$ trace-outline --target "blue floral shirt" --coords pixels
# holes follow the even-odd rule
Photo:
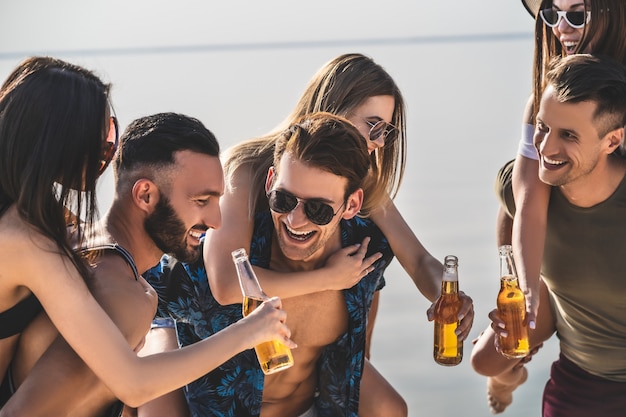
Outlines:
[[[376,262],[374,270],[353,287],[343,291],[349,316],[348,330],[336,341],[325,348],[318,362],[318,383],[319,395],[315,398],[319,416],[343,416],[358,417],[359,390],[364,360],[366,321],[374,292],[384,286],[383,272],[393,258],[393,254],[385,237],[372,221],[356,217],[350,220],[341,220],[341,240],[344,247],[361,241],[368,235],[371,239],[368,249],[368,255],[380,251],[384,256]],[[192,264],[180,263],[167,255],[162,258],[161,263],[144,275],[159,294],[159,315],[174,317],[177,322],[179,343],[184,346],[197,342],[221,330],[242,318],[242,304],[222,306],[212,296],[202,259]],[[259,416],[261,407],[264,377],[253,349],[238,354],[215,370],[186,386],[186,396],[193,417],[221,416]],[[274,226],[269,211],[257,215],[249,257],[252,264],[265,268],[269,266]]]

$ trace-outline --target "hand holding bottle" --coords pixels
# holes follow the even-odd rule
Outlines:
[[[434,348],[433,352],[434,360],[441,365],[452,366],[460,363],[463,356],[463,340],[459,338],[456,332],[459,324],[459,313],[461,305],[458,288],[458,257],[451,255],[445,257],[442,284],[441,295],[435,304],[434,311]]]
[[[512,249],[510,245],[504,245],[499,248],[500,260],[500,290],[497,297],[497,317],[500,321],[497,323],[497,327],[501,327],[505,330],[498,332],[499,336],[498,341],[501,353],[508,358],[521,358],[527,356],[530,350],[529,342],[528,325],[526,317],[526,303],[524,294],[519,285]]]
[[[243,297],[242,310],[243,316],[247,317],[266,302],[272,300],[262,291],[245,249],[241,248],[232,252],[233,260],[235,264]],[[283,335],[275,339],[258,344],[254,346],[259,362],[264,373],[269,374],[283,370],[293,366],[294,362],[292,354],[288,345],[283,342],[285,336]]]
[[[282,309],[281,300],[277,297],[272,297],[263,302],[240,321],[240,325],[244,325],[249,328],[250,348],[254,347],[265,342],[269,342],[274,340],[278,340],[289,348],[296,348],[297,346],[290,338],[291,332],[285,323],[287,315]]]

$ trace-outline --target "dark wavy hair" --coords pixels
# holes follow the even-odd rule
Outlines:
[[[104,135],[109,125],[107,117],[109,86],[101,81],[94,73],[76,65],[50,57],[31,57],[20,63],[0,87],[0,153],[2,160],[0,164],[0,217],[14,204],[20,216],[43,234],[57,243],[62,253],[69,257],[84,277],[88,273],[87,266],[73,250],[68,237],[68,213],[72,212],[83,216],[83,221],[74,223],[74,237],[80,245],[93,226],[97,216],[96,193],[96,181],[99,175]]]

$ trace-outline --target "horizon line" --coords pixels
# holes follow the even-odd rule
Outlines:
[[[0,60],[4,60],[43,55],[56,56],[90,56],[135,55],[186,53],[219,52],[234,52],[247,50],[313,48],[362,45],[390,45],[413,44],[460,43],[472,43],[492,41],[507,41],[533,38],[533,32],[517,32],[513,33],[477,34],[468,34],[433,36],[357,39],[327,40],[274,42],[219,44],[184,45],[133,47],[79,49],[37,50],[6,52],[0,52]]]

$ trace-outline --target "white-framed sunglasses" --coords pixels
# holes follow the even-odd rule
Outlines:
[[[551,8],[540,10],[539,14],[545,24],[549,27],[555,27],[559,24],[561,19],[564,19],[568,25],[575,29],[579,29],[585,26],[590,21],[591,13],[590,11],[565,11],[555,10]]]

